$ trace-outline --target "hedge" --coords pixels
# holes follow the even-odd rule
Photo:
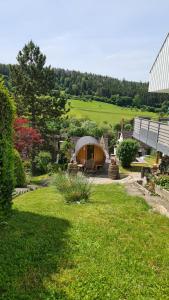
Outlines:
[[[16,150],[14,150],[14,171],[15,183],[15,187],[24,187],[26,183],[26,178],[24,169],[23,165],[19,152]]]
[[[13,122],[15,109],[14,102],[7,89],[6,89],[2,80],[0,80],[0,212],[10,209],[12,202],[12,194],[14,186],[14,167],[13,146]]]

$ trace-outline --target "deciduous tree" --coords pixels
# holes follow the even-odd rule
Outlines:
[[[38,146],[43,142],[40,132],[37,129],[30,127],[29,120],[25,118],[17,118],[14,123],[14,141],[15,147],[23,158],[29,158],[31,154],[32,148]]]

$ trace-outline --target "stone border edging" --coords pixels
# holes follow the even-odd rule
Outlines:
[[[15,189],[12,196],[13,199],[23,194],[28,192],[33,191],[39,188],[39,186],[35,185],[27,185],[27,187],[23,188],[15,188]]]
[[[149,191],[143,186],[136,181],[133,182],[133,183],[141,192],[142,193],[145,195],[150,195],[151,197],[151,192]]]
[[[143,196],[146,202],[151,208],[150,212],[151,211],[157,213],[158,213],[169,218],[169,200],[168,196],[166,200],[166,197],[165,199],[158,195],[152,195],[152,193],[138,183],[139,182],[134,181],[132,184],[139,193],[140,195],[137,196]]]
[[[162,188],[161,186],[157,185],[155,185],[155,191],[162,199],[167,200],[169,201],[169,191],[167,191],[167,190]]]

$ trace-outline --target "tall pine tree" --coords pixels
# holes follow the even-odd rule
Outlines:
[[[32,128],[38,128],[44,134],[46,133],[48,126],[48,121],[55,121],[65,112],[65,108],[66,100],[64,96],[54,90],[55,88],[56,77],[54,69],[49,66],[45,66],[46,60],[46,56],[40,52],[40,48],[31,41],[19,52],[17,58],[18,64],[11,66],[11,76],[12,82],[15,88],[15,97],[17,105],[18,113],[21,115],[26,114],[29,116]],[[32,150],[32,171],[34,174],[34,160],[36,152],[34,147]]]

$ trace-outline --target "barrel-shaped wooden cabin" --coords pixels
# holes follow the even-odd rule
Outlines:
[[[85,167],[85,169],[94,169],[96,170],[104,166],[106,159],[106,152],[103,148],[101,144],[93,137],[89,136],[84,136],[78,140],[76,145],[75,148],[75,154],[74,154],[76,162],[81,165]]]

